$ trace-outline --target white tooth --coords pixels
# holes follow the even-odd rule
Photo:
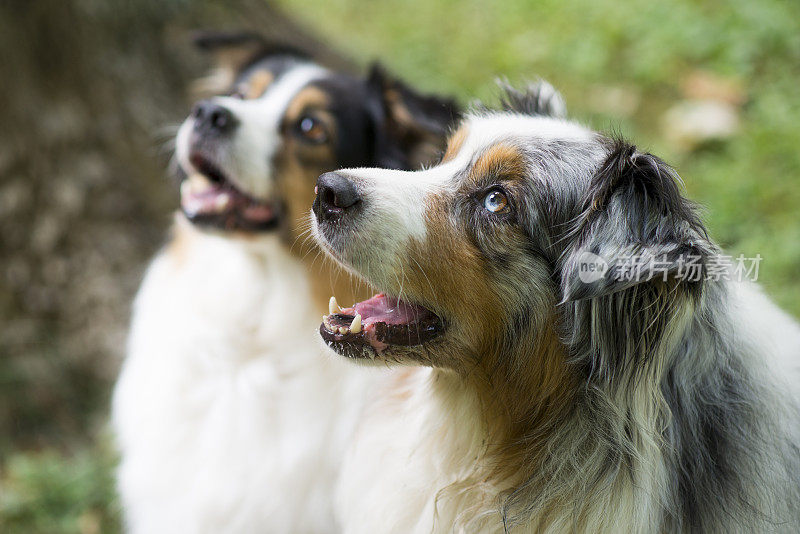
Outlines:
[[[231,200],[229,195],[223,193],[218,196],[215,200],[215,207],[219,210],[225,209],[227,207]]]
[[[361,330],[361,316],[357,312],[349,328],[352,333],[359,333]]]
[[[192,188],[190,180],[187,179],[182,182],[180,188],[181,196],[185,197],[190,195],[192,192]]]
[[[212,188],[213,188],[213,184],[204,176],[200,174],[193,174],[184,181],[185,184],[188,184],[188,192],[195,194],[200,194]]]
[[[345,327],[339,327],[338,332],[343,335],[347,333],[348,331],[349,330]]]
[[[336,300],[335,296],[332,296],[329,301],[329,312],[330,314],[334,314],[338,312],[340,308]]]
[[[213,185],[208,178],[201,174],[193,174],[189,179],[189,181],[197,192],[213,187]]]

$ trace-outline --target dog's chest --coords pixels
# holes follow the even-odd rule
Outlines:
[[[209,359],[219,358],[226,365],[261,356],[265,351],[277,354],[298,346],[297,330],[309,326],[312,308],[310,302],[309,285],[304,270],[279,244],[262,249],[254,249],[221,240],[204,237],[194,244],[190,257],[179,263],[172,262],[169,256],[156,261],[137,302],[138,319],[159,321],[174,328],[175,335],[195,340],[201,350],[192,358]],[[274,364],[293,364],[294,358],[284,362],[280,358],[271,357]]]
[[[468,532],[502,532],[502,522],[496,512],[496,494],[488,481],[482,459],[485,433],[474,397],[463,391],[454,391],[451,396],[442,397],[434,386],[436,372],[428,368],[392,370],[375,389],[375,397],[368,403],[346,455],[337,491],[337,511],[346,533],[355,534],[378,532],[404,532],[411,533],[452,532],[462,512],[468,510],[467,515],[484,518],[470,524]]]
[[[318,316],[312,312],[306,272],[278,244],[259,252],[222,241],[204,238],[194,241],[179,262],[166,251],[151,265],[136,301],[128,357],[115,396],[115,421],[124,457],[119,476],[122,492],[134,517],[159,518],[148,530],[160,531],[177,521],[199,522],[194,532],[214,531],[216,527],[235,532],[304,530],[296,515],[303,513],[311,531],[325,530],[319,525],[331,522],[328,507],[317,502],[318,517],[303,512],[303,507],[314,501],[316,493],[330,491],[331,470],[326,445],[336,454],[335,443],[326,443],[336,431],[334,426],[340,399],[348,390],[348,381],[324,354],[314,335]]]

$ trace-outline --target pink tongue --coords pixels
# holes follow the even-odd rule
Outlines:
[[[185,211],[191,215],[206,213],[213,213],[222,211],[218,200],[221,196],[222,192],[220,189],[216,188],[212,190],[201,194],[181,195],[181,204]]]
[[[427,311],[421,307],[408,304],[395,298],[389,298],[383,292],[369,299],[358,303],[354,305],[353,309],[362,316],[362,320],[364,324],[369,324],[379,322],[383,322],[389,324],[407,324],[415,321]]]
[[[270,206],[255,204],[244,208],[243,215],[247,220],[265,222],[271,220],[273,217],[273,212]]]
[[[258,222],[268,222],[274,217],[272,206],[257,203],[233,190],[216,187],[214,189],[198,194],[181,195],[182,208],[190,215],[209,214],[218,214],[234,210],[238,210],[241,216],[248,220]],[[222,203],[223,197],[227,200]]]

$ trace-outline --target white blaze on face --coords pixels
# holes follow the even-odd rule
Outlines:
[[[288,107],[298,92],[312,82],[324,77],[328,71],[315,64],[305,63],[294,67],[282,74],[259,98],[246,100],[224,96],[213,97],[212,101],[230,110],[239,123],[230,140],[224,142],[217,154],[219,158],[216,162],[231,181],[246,194],[259,199],[268,199],[274,190],[273,169],[273,158],[282,144],[281,123]],[[176,156],[180,165],[186,170],[193,169],[189,159],[189,142],[195,119],[189,117],[182,125],[177,135]]]
[[[335,253],[359,275],[384,290],[400,294],[403,277],[399,273],[402,269],[400,260],[410,239],[423,241],[427,234],[425,215],[425,198],[433,192],[445,190],[452,175],[450,167],[441,166],[425,171],[414,172],[374,168],[347,169],[339,172],[352,179],[363,201],[363,209],[354,221],[353,237],[345,241],[341,238],[335,241]],[[317,220],[312,213],[312,224],[318,240],[323,243],[327,240],[322,237]]]

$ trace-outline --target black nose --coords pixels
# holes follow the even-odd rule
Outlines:
[[[234,130],[238,123],[231,111],[224,107],[209,100],[205,100],[196,104],[193,109],[192,114],[195,120],[194,129],[200,133],[209,134],[223,134],[228,133]]]
[[[313,210],[319,221],[329,220],[341,217],[347,210],[351,209],[359,203],[360,197],[353,182],[344,175],[336,172],[328,172],[320,176],[317,181],[317,195],[313,205]]]

